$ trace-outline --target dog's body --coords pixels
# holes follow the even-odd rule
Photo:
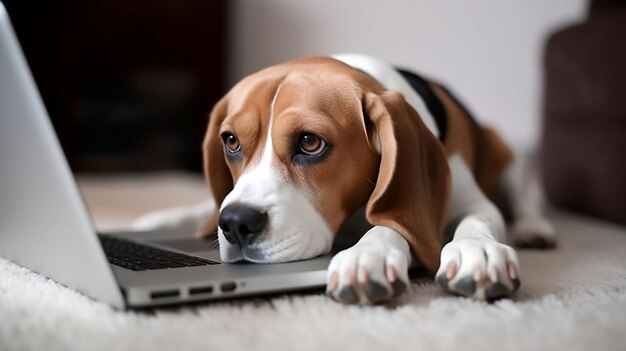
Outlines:
[[[184,209],[176,209],[149,215],[138,222],[137,227],[143,229],[206,221],[200,232],[205,235],[218,231],[221,257],[224,261],[281,262],[310,258],[330,251],[334,236],[344,221],[359,208],[365,207],[367,221],[373,226],[357,244],[335,255],[328,269],[328,293],[337,300],[348,303],[376,303],[400,294],[408,284],[408,267],[418,263],[437,275],[437,282],[445,289],[466,296],[488,299],[506,296],[519,288],[519,267],[515,251],[506,245],[505,222],[493,201],[499,190],[505,193],[514,220],[512,241],[522,245],[554,244],[554,233],[549,223],[540,215],[536,196],[529,196],[522,165],[494,131],[478,126],[459,102],[442,87],[369,57],[354,55],[341,55],[333,58],[318,57],[295,60],[265,69],[242,80],[213,109],[204,145],[205,173],[215,201]],[[444,232],[446,225],[453,226],[451,241],[445,245]]]

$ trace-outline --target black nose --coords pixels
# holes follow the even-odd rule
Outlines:
[[[235,203],[225,207],[220,213],[219,218],[219,225],[222,230],[225,237],[230,243],[240,245],[240,246],[250,244],[263,230],[266,226],[268,221],[267,213],[261,211],[253,207],[239,203]]]

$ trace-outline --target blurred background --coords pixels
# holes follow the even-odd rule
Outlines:
[[[211,106],[239,79],[262,68],[294,57],[349,52],[368,53],[445,83],[468,106],[478,120],[496,127],[515,146],[527,150],[542,149],[545,182],[552,202],[591,212],[611,211],[610,217],[626,221],[626,174],[622,153],[626,148],[624,93],[626,89],[624,0],[554,0],[392,1],[222,0],[107,0],[46,2],[31,0],[4,0],[18,36],[72,168],[79,173],[139,172],[178,169],[201,172],[201,143]]]
[[[477,117],[496,126],[518,144],[536,144],[539,124],[541,84],[541,52],[548,34],[564,25],[584,20],[588,5],[586,0],[516,1],[479,0],[471,1],[366,1],[248,0],[215,1],[193,0],[117,0],[65,1],[7,0],[6,5],[30,66],[73,169],[82,172],[143,171],[177,168],[200,170],[200,145],[208,111],[221,95],[242,77],[264,67],[298,56],[353,52],[372,54],[444,82],[466,102]]]

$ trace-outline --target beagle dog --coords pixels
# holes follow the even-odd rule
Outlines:
[[[516,252],[507,242],[525,246],[553,246],[556,242],[553,226],[540,214],[537,188],[524,171],[525,167],[495,131],[479,126],[463,106],[441,85],[368,56],[356,55],[338,55],[331,57],[314,57],[298,59],[267,68],[247,77],[234,86],[213,108],[203,147],[205,175],[214,199],[196,206],[162,211],[140,219],[134,227],[142,229],[206,222],[199,230],[201,236],[217,233],[222,261],[272,263],[307,259],[329,252],[336,234],[344,221],[361,208],[365,208],[365,217],[371,227],[355,245],[336,254],[329,265],[326,292],[339,302],[361,304],[379,303],[400,295],[409,285],[408,269],[418,264],[433,274],[441,288],[458,295],[487,300],[508,296],[520,288],[520,269]],[[508,242],[505,221],[494,201],[500,193],[514,218]]]

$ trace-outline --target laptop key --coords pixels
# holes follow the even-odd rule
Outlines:
[[[109,259],[109,261],[112,265],[113,264],[120,266],[124,268],[130,269],[135,271],[146,270],[146,268],[145,268],[119,260],[115,259]]]
[[[157,263],[145,263],[140,266],[149,270],[153,270],[164,269],[170,268],[166,265]]]

